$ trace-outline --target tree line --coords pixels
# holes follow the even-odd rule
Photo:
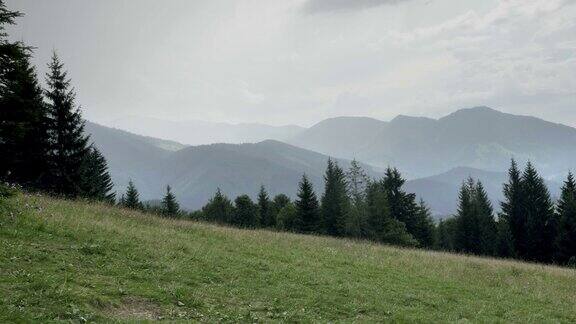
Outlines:
[[[522,172],[514,159],[508,172],[508,180],[503,187],[504,201],[501,202],[501,212],[495,217],[492,206],[481,183],[470,179],[464,183],[460,191],[458,212],[454,217],[440,222],[437,227],[438,247],[445,250],[491,256],[495,256],[547,263],[569,264],[576,267],[576,182],[573,174],[569,173],[561,189],[561,195],[555,204],[544,181],[532,164],[528,163]]]
[[[74,91],[61,61],[55,52],[49,64],[45,90],[40,85],[35,67],[31,64],[32,48],[21,42],[10,42],[4,28],[15,23],[22,14],[8,10],[2,0],[0,0],[0,151],[2,155],[0,162],[0,180],[20,185],[28,189],[45,191],[57,195],[72,198],[80,197],[111,202],[115,200],[112,190],[113,186],[105,159],[84,132],[84,121],[81,115],[80,107],[76,104]]]
[[[523,171],[519,170],[516,162],[512,159],[508,180],[503,187],[504,200],[501,204],[501,211],[496,214],[482,183],[469,177],[462,185],[458,197],[458,210],[454,216],[436,223],[432,219],[430,210],[423,201],[418,201],[413,193],[407,193],[402,189],[405,181],[397,169],[388,167],[381,179],[369,179],[357,161],[352,161],[350,168],[345,172],[334,160],[328,160],[324,178],[324,192],[319,199],[309,179],[304,175],[299,183],[297,197],[293,202],[285,193],[271,197],[262,185],[255,201],[248,195],[240,195],[232,201],[218,189],[214,195],[201,210],[189,213],[168,207],[177,203],[169,188],[160,206],[145,206],[138,199],[138,192],[131,181],[122,204],[126,207],[152,211],[169,216],[178,216],[244,228],[266,228],[292,232],[362,239],[389,244],[479,255],[576,266],[576,181],[572,173],[568,174],[558,201],[554,203],[545,182],[532,164],[528,163]]]

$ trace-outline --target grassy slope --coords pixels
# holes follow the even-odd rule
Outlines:
[[[551,321],[576,322],[576,271],[566,269],[394,248],[344,240],[260,231],[246,231],[190,222],[161,219],[116,208],[21,195],[7,201],[11,210],[0,206],[0,322],[11,321],[81,320],[176,319],[245,321],[264,320],[329,321],[334,320],[457,321],[465,319],[484,322],[502,321],[533,322]]]

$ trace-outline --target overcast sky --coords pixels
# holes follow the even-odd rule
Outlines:
[[[576,127],[576,0],[162,0],[7,0],[8,6],[27,14],[11,32],[12,37],[37,47],[35,61],[43,74],[52,50],[56,49],[64,61],[78,93],[78,99],[88,119],[103,123],[128,115],[137,115],[176,120],[195,119],[214,121],[309,125],[324,118],[345,115],[362,115],[387,120],[399,114],[439,117],[460,108],[485,105],[507,112],[532,115]]]

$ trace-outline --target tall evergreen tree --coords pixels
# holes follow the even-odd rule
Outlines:
[[[486,192],[481,182],[477,180],[474,190],[474,201],[478,227],[478,231],[479,245],[476,252],[483,255],[496,255],[497,249],[498,231],[493,213],[493,208]]]
[[[266,191],[264,186],[262,185],[259,192],[258,197],[258,215],[259,213],[258,222],[264,227],[274,227],[276,222],[272,203]]]
[[[240,227],[253,228],[258,226],[258,208],[252,201],[248,195],[240,195],[235,200],[235,206],[232,219],[232,224]]]
[[[136,188],[132,180],[130,180],[128,184],[128,185],[125,197],[123,195],[123,206],[128,208],[135,209],[141,209],[142,207],[142,203],[140,202],[138,190]]]
[[[572,173],[569,174],[562,188],[562,193],[557,205],[558,221],[558,231],[556,239],[556,250],[555,257],[556,261],[562,264],[570,264],[576,267],[576,182]]]
[[[501,204],[501,212],[499,217],[501,220],[501,226],[503,231],[501,235],[505,235],[500,239],[507,240],[507,235],[510,235],[512,242],[514,254],[520,257],[524,257],[527,251],[526,222],[526,214],[524,210],[524,195],[522,191],[522,183],[521,174],[516,162],[512,159],[510,168],[508,172],[508,182],[504,186],[503,192],[504,196],[504,200]],[[508,243],[503,242],[504,246]],[[509,230],[509,234],[505,232]]]
[[[51,152],[52,169],[51,174],[52,189],[57,193],[70,197],[75,197],[80,195],[82,191],[81,185],[82,179],[82,164],[89,153],[89,137],[84,134],[84,122],[81,116],[80,109],[75,103],[75,96],[69,80],[57,55],[54,53],[47,77],[48,89],[45,94],[48,100],[49,122],[49,132],[52,143]]]
[[[366,201],[367,213],[368,235],[371,238],[380,242],[385,234],[387,220],[391,218],[386,192],[382,180],[377,182],[373,182],[367,187]]]
[[[429,248],[433,248],[435,241],[435,225],[429,208],[428,208],[423,200],[421,200],[417,208],[416,217],[415,231],[413,235],[418,242],[420,247]]]
[[[354,159],[351,163],[349,170],[346,173],[346,183],[348,188],[348,192],[351,198],[352,202],[354,206],[358,207],[362,205],[366,192],[367,187],[370,182],[370,180],[363,169],[358,161]]]
[[[298,212],[293,202],[289,202],[283,206],[279,211],[277,215],[277,221],[276,225],[278,229],[294,232],[298,232],[302,226],[301,220],[299,217]]]
[[[168,185],[166,189],[166,194],[163,199],[161,205],[162,214],[165,216],[173,217],[178,215],[180,212],[180,208],[175,196],[172,192],[170,186]]]
[[[455,248],[457,251],[471,253],[477,253],[477,248],[479,243],[479,239],[477,229],[478,227],[477,218],[475,214],[473,191],[474,191],[474,181],[470,177],[461,187],[459,194],[459,201],[456,219]]]
[[[554,207],[548,190],[543,179],[539,175],[531,163],[528,163],[522,175],[522,192],[524,196],[524,212],[526,216],[525,234],[526,242],[526,250],[524,258],[532,261],[547,262],[551,262],[553,258],[553,252],[555,232],[555,220]]]
[[[298,198],[295,203],[297,212],[297,217],[302,224],[298,230],[305,233],[318,233],[321,229],[321,219],[318,200],[314,191],[312,183],[308,179],[306,175],[303,175],[301,182],[299,184]]]
[[[107,163],[104,157],[96,148],[92,146],[89,151],[82,165],[82,171],[81,175],[82,183],[82,196],[89,199],[109,202],[111,203],[115,201],[115,193],[112,192],[113,184],[108,169]]]
[[[418,212],[419,212],[418,205],[416,201],[416,195],[412,193],[408,193],[403,190],[403,185],[405,184],[405,180],[396,168],[387,168],[383,182],[384,186],[386,189],[388,202],[391,216],[395,219],[405,224],[407,230],[411,235],[416,237],[420,231],[419,227]]]
[[[344,171],[339,167],[337,163],[329,159],[327,165],[326,173],[324,177],[325,183],[325,188],[324,193],[321,199],[321,209],[323,222],[324,232],[329,235],[336,236],[344,236],[346,229],[346,219],[350,209],[349,199],[347,195],[346,183]]]
[[[227,224],[231,223],[233,208],[232,202],[223,194],[219,188],[218,188],[214,196],[209,201],[202,209],[202,213],[205,219],[209,221],[213,221],[222,224]]]
[[[448,219],[440,221],[437,227],[437,242],[436,249],[440,250],[449,251],[456,251],[457,249],[456,239],[457,225],[457,219],[454,217]]]
[[[48,172],[47,164],[48,146],[46,107],[43,101],[42,92],[37,79],[36,71],[30,62],[31,50],[19,42],[14,43],[8,42],[5,30],[5,25],[14,24],[14,19],[20,16],[20,13],[8,10],[0,0],[0,151],[2,155],[0,162],[0,180],[17,183],[31,189],[43,189],[45,184],[45,177]]]

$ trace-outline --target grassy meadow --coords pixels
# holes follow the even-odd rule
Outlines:
[[[383,322],[576,322],[576,270],[563,268],[390,247],[363,242],[265,231],[241,230],[188,221],[165,219],[100,204],[59,200],[40,196],[19,194],[0,204],[0,322],[94,321],[98,322],[152,320],[223,322]]]

